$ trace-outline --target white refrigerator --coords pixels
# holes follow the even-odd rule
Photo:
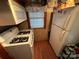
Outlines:
[[[79,37],[78,34],[79,36],[79,6],[74,6],[76,7],[69,8],[62,11],[64,12],[60,13],[58,11],[54,11],[53,19],[52,24],[50,36],[50,40],[49,41],[53,49],[57,56],[59,56],[63,48],[66,44],[73,44],[78,42],[79,40],[78,41]]]

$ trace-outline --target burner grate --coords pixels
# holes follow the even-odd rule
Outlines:
[[[10,44],[15,43],[27,42],[29,38],[30,37],[16,37],[18,38],[14,38],[10,43]]]
[[[30,34],[30,31],[22,31],[18,33],[18,35],[29,34]]]

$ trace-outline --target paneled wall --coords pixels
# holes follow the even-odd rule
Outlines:
[[[49,26],[50,27],[51,14],[51,13],[48,12],[45,19],[46,21],[46,27],[43,29],[34,29],[35,37],[35,41],[46,40],[48,40],[48,33],[50,30]],[[52,17],[53,17],[53,16],[52,15]]]
[[[50,25],[51,21],[50,23],[51,17],[51,13],[48,12],[46,16],[44,17],[46,17],[45,20],[46,27],[44,28],[34,29],[35,41],[46,40],[48,40],[48,32],[50,31],[50,27],[51,23]],[[22,23],[18,25],[18,27],[20,30],[27,29],[28,29],[28,23],[29,22],[26,21],[22,22]],[[52,15],[52,17],[53,17],[53,16]]]
[[[28,28],[28,24],[27,20],[23,22],[18,25],[19,30],[29,29]]]

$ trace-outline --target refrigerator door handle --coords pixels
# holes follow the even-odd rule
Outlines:
[[[64,31],[70,32],[72,30],[66,30],[65,28],[61,28],[61,27],[55,24],[52,24],[60,28]]]
[[[61,33],[59,40],[62,41],[66,31],[63,30]]]
[[[72,10],[66,19],[65,23],[64,23],[63,27],[66,29],[70,22],[73,14],[73,12]],[[66,30],[69,31],[71,30]],[[75,13],[74,12],[74,14],[75,14]]]
[[[65,29],[55,24],[52,24],[62,29],[62,30],[66,30]]]
[[[54,25],[61,29],[62,29],[62,31],[59,39],[61,42],[65,34],[65,32],[69,31],[71,30],[68,30],[64,29],[59,26],[55,24],[52,25]]]
[[[70,21],[71,15],[69,15],[66,20],[63,27],[66,28],[67,28],[68,25]]]

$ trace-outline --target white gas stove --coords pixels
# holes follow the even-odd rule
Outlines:
[[[0,34],[0,38],[1,36],[0,40],[2,37],[2,41],[4,42],[1,42],[6,51],[11,55],[9,56],[11,56],[15,59],[33,59],[33,54],[34,56],[33,51],[33,47],[34,39],[34,35],[33,30],[28,30],[30,29],[26,30],[23,30],[19,31],[17,27],[14,27]]]

